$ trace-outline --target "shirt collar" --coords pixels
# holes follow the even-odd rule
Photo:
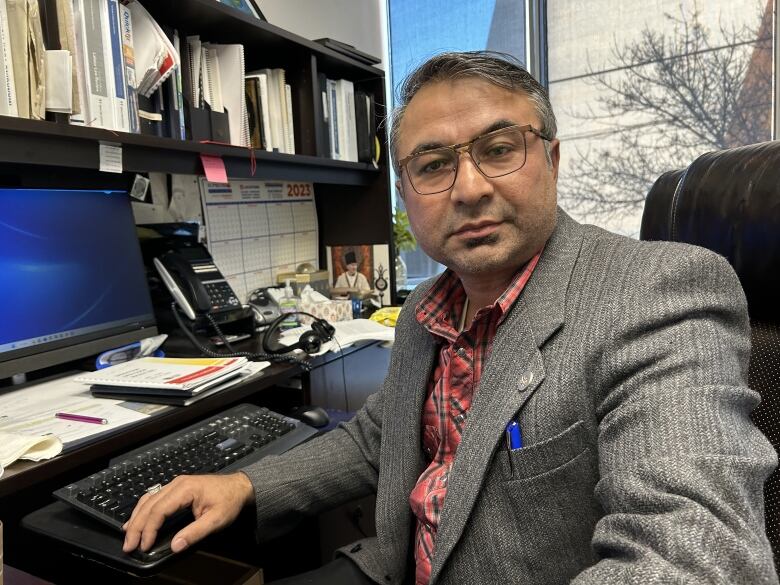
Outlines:
[[[437,329],[441,327],[456,330],[461,307],[465,298],[465,291],[459,277],[451,269],[446,269],[416,306],[416,320],[430,332],[440,334]],[[507,288],[496,300],[489,310],[498,311],[498,324],[502,321],[517,300],[535,268],[542,253],[543,249],[536,254],[521,268],[516,272]]]

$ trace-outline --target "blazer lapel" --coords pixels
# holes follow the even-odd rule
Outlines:
[[[572,271],[582,243],[581,228],[559,209],[557,228],[548,242],[532,277],[515,305],[497,331],[490,357],[484,368],[478,391],[475,396],[449,478],[446,497],[437,535],[430,584],[434,583],[461,535],[475,503],[495,449],[503,440],[505,426],[531,397],[545,377],[545,368],[539,348],[564,324],[565,297]]]

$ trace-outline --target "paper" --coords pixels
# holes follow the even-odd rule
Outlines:
[[[119,406],[121,401],[105,399],[96,399],[92,397],[87,386],[73,381],[76,375],[69,375],[32,385],[0,395],[0,431],[38,435],[53,434],[62,441],[65,450],[81,442],[85,438],[104,433],[111,432],[125,425],[146,419],[148,415]],[[65,412],[81,414],[107,419],[109,423],[105,425],[99,425],[58,419],[53,416],[57,412]]]
[[[54,435],[39,436],[16,434],[0,431],[0,465],[7,466],[19,459],[34,461],[39,461],[49,459],[59,454],[63,448],[62,442]]]
[[[54,112],[70,114],[73,110],[72,103],[73,94],[72,87],[72,65],[70,52],[66,50],[47,50],[45,54],[47,91],[46,92],[46,110]]]
[[[209,182],[221,184],[228,184],[227,172],[224,162],[220,156],[202,154],[200,155],[206,178]]]
[[[100,163],[99,170],[102,172],[121,173],[123,172],[122,153],[122,149],[121,145],[113,143],[109,143],[101,141],[99,144],[99,155]]]

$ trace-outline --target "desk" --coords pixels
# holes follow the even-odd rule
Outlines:
[[[274,408],[271,397],[288,396],[291,402],[301,404],[322,393],[319,389],[318,371],[332,370],[331,376],[338,388],[342,388],[340,359],[346,358],[351,380],[366,379],[356,373],[364,365],[369,366],[374,360],[360,358],[376,351],[389,352],[372,341],[345,348],[343,354],[327,354],[312,359],[313,375],[304,375],[301,366],[286,364],[273,364],[257,376],[186,407],[174,407],[133,425],[127,429],[95,440],[48,461],[16,463],[6,471],[0,482],[0,516],[5,528],[5,559],[13,565],[30,573],[36,573],[36,550],[34,536],[19,527],[19,522],[24,515],[53,501],[51,491],[105,467],[109,459],[243,401],[253,402]],[[372,389],[377,390],[386,371],[371,366],[371,371],[375,379]],[[295,387],[298,391],[266,392],[270,387]],[[313,542],[306,545],[318,550],[318,543]],[[311,538],[316,539],[316,534],[311,531]],[[350,408],[358,406],[350,401]],[[296,546],[301,547],[300,540]]]

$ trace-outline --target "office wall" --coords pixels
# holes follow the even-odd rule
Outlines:
[[[362,51],[383,59],[378,67],[386,71],[385,65],[387,40],[385,0],[260,0],[258,3],[264,15],[270,23],[309,39],[328,37],[350,44]]]

